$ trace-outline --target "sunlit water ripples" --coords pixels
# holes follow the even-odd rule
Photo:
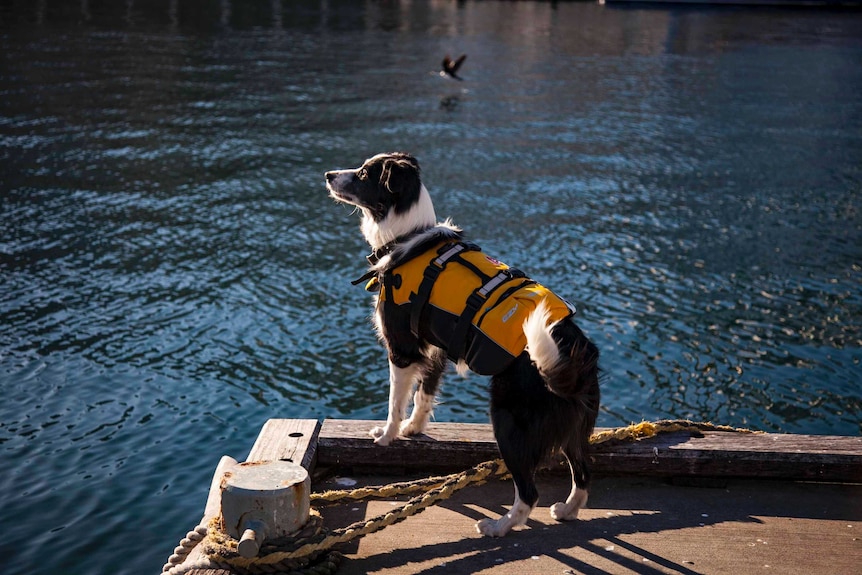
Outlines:
[[[388,391],[385,355],[370,325],[370,295],[348,281],[362,274],[366,250],[355,214],[325,197],[323,171],[352,166],[376,152],[406,148],[418,156],[441,218],[452,215],[487,252],[527,272],[577,304],[579,322],[601,348],[604,377],[601,426],[665,417],[688,417],[772,431],[847,434],[860,433],[859,349],[862,338],[862,215],[861,19],[854,13],[711,10],[619,10],[586,4],[504,3],[337,3],[296,3],[288,14],[257,13],[245,3],[214,3],[190,19],[179,2],[178,13],[125,3],[124,14],[42,3],[2,9],[0,21],[0,327],[0,454],[0,514],[9,526],[7,570],[32,573],[155,573],[185,531],[199,519],[212,471],[223,453],[242,459],[267,418],[384,418]],[[439,421],[486,422],[485,379],[448,375],[436,413]],[[442,54],[467,51],[464,84],[442,82],[435,71]]]

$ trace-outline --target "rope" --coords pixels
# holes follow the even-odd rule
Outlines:
[[[173,554],[169,557],[168,561],[163,568],[163,572],[168,571],[173,567],[184,562],[188,555],[204,538],[207,534],[208,530],[207,526],[199,524],[193,530],[188,532],[175,549]]]
[[[661,433],[669,433],[686,431],[698,434],[704,431],[743,433],[763,433],[757,431],[706,422],[696,422],[685,419],[661,420],[654,422],[644,422],[601,432],[593,434],[590,438],[590,444],[595,445],[611,441],[639,440],[655,436]]]
[[[328,505],[349,501],[361,501],[371,499],[385,499],[422,492],[437,488],[457,473],[452,475],[431,477],[405,482],[398,482],[380,486],[370,486],[349,490],[330,490],[320,493],[310,493],[310,502],[319,506]]]
[[[182,540],[163,568],[164,575],[181,575],[195,569],[224,569],[243,575],[262,573],[289,575],[333,575],[342,555],[330,550],[336,546],[378,531],[423,511],[470,485],[482,483],[493,477],[504,477],[509,474],[501,458],[482,463],[460,473],[386,485],[365,487],[352,490],[333,490],[309,495],[311,502],[319,506],[342,502],[392,497],[420,493],[408,501],[400,508],[330,532],[322,527],[322,516],[313,508],[309,520],[303,528],[285,540],[267,541],[257,558],[245,558],[238,555],[236,541],[221,531],[217,517],[206,526],[199,525]],[[688,420],[661,420],[654,422],[645,422],[592,434],[588,443],[595,445],[613,441],[637,441],[665,433],[686,431],[697,434],[706,431],[745,433],[760,433],[747,429]],[[203,541],[206,557],[192,562],[185,561],[191,550]]]

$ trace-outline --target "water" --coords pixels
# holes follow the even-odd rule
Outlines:
[[[799,10],[610,8],[589,4],[276,2],[15,2],[0,9],[0,387],[0,501],[4,563],[10,573],[156,573],[179,538],[199,519],[213,469],[222,453],[243,459],[264,421],[274,417],[384,418],[387,393],[385,357],[369,325],[369,295],[347,282],[363,272],[364,247],[355,215],[325,197],[323,171],[354,166],[374,153],[405,148],[419,157],[440,216],[453,215],[487,251],[525,270],[578,305],[580,323],[601,348],[605,376],[600,426],[665,417],[688,417],[772,431],[859,435],[862,310],[862,13]],[[443,388],[438,421],[486,422],[485,382],[451,374]],[[433,74],[444,54],[468,53],[460,85]]]

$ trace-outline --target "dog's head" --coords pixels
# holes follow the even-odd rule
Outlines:
[[[340,202],[356,206],[365,211],[376,221],[382,221],[390,212],[401,213],[407,212],[417,201],[421,190],[420,170],[419,165],[415,158],[405,153],[395,153],[379,154],[367,160],[358,168],[354,169],[330,171],[325,174],[328,189],[331,197]]]
[[[397,152],[377,155],[365,161],[359,168],[326,172],[325,176],[330,196],[339,202],[355,206],[363,213],[362,231],[366,238],[373,247],[377,248],[411,232],[435,225],[436,217],[427,191],[421,183],[419,163],[408,153]]]

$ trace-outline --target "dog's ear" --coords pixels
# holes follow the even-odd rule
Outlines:
[[[398,154],[385,160],[383,166],[380,179],[380,183],[391,193],[401,195],[418,193],[421,185],[420,180],[420,172],[418,162],[411,156],[407,154]]]

